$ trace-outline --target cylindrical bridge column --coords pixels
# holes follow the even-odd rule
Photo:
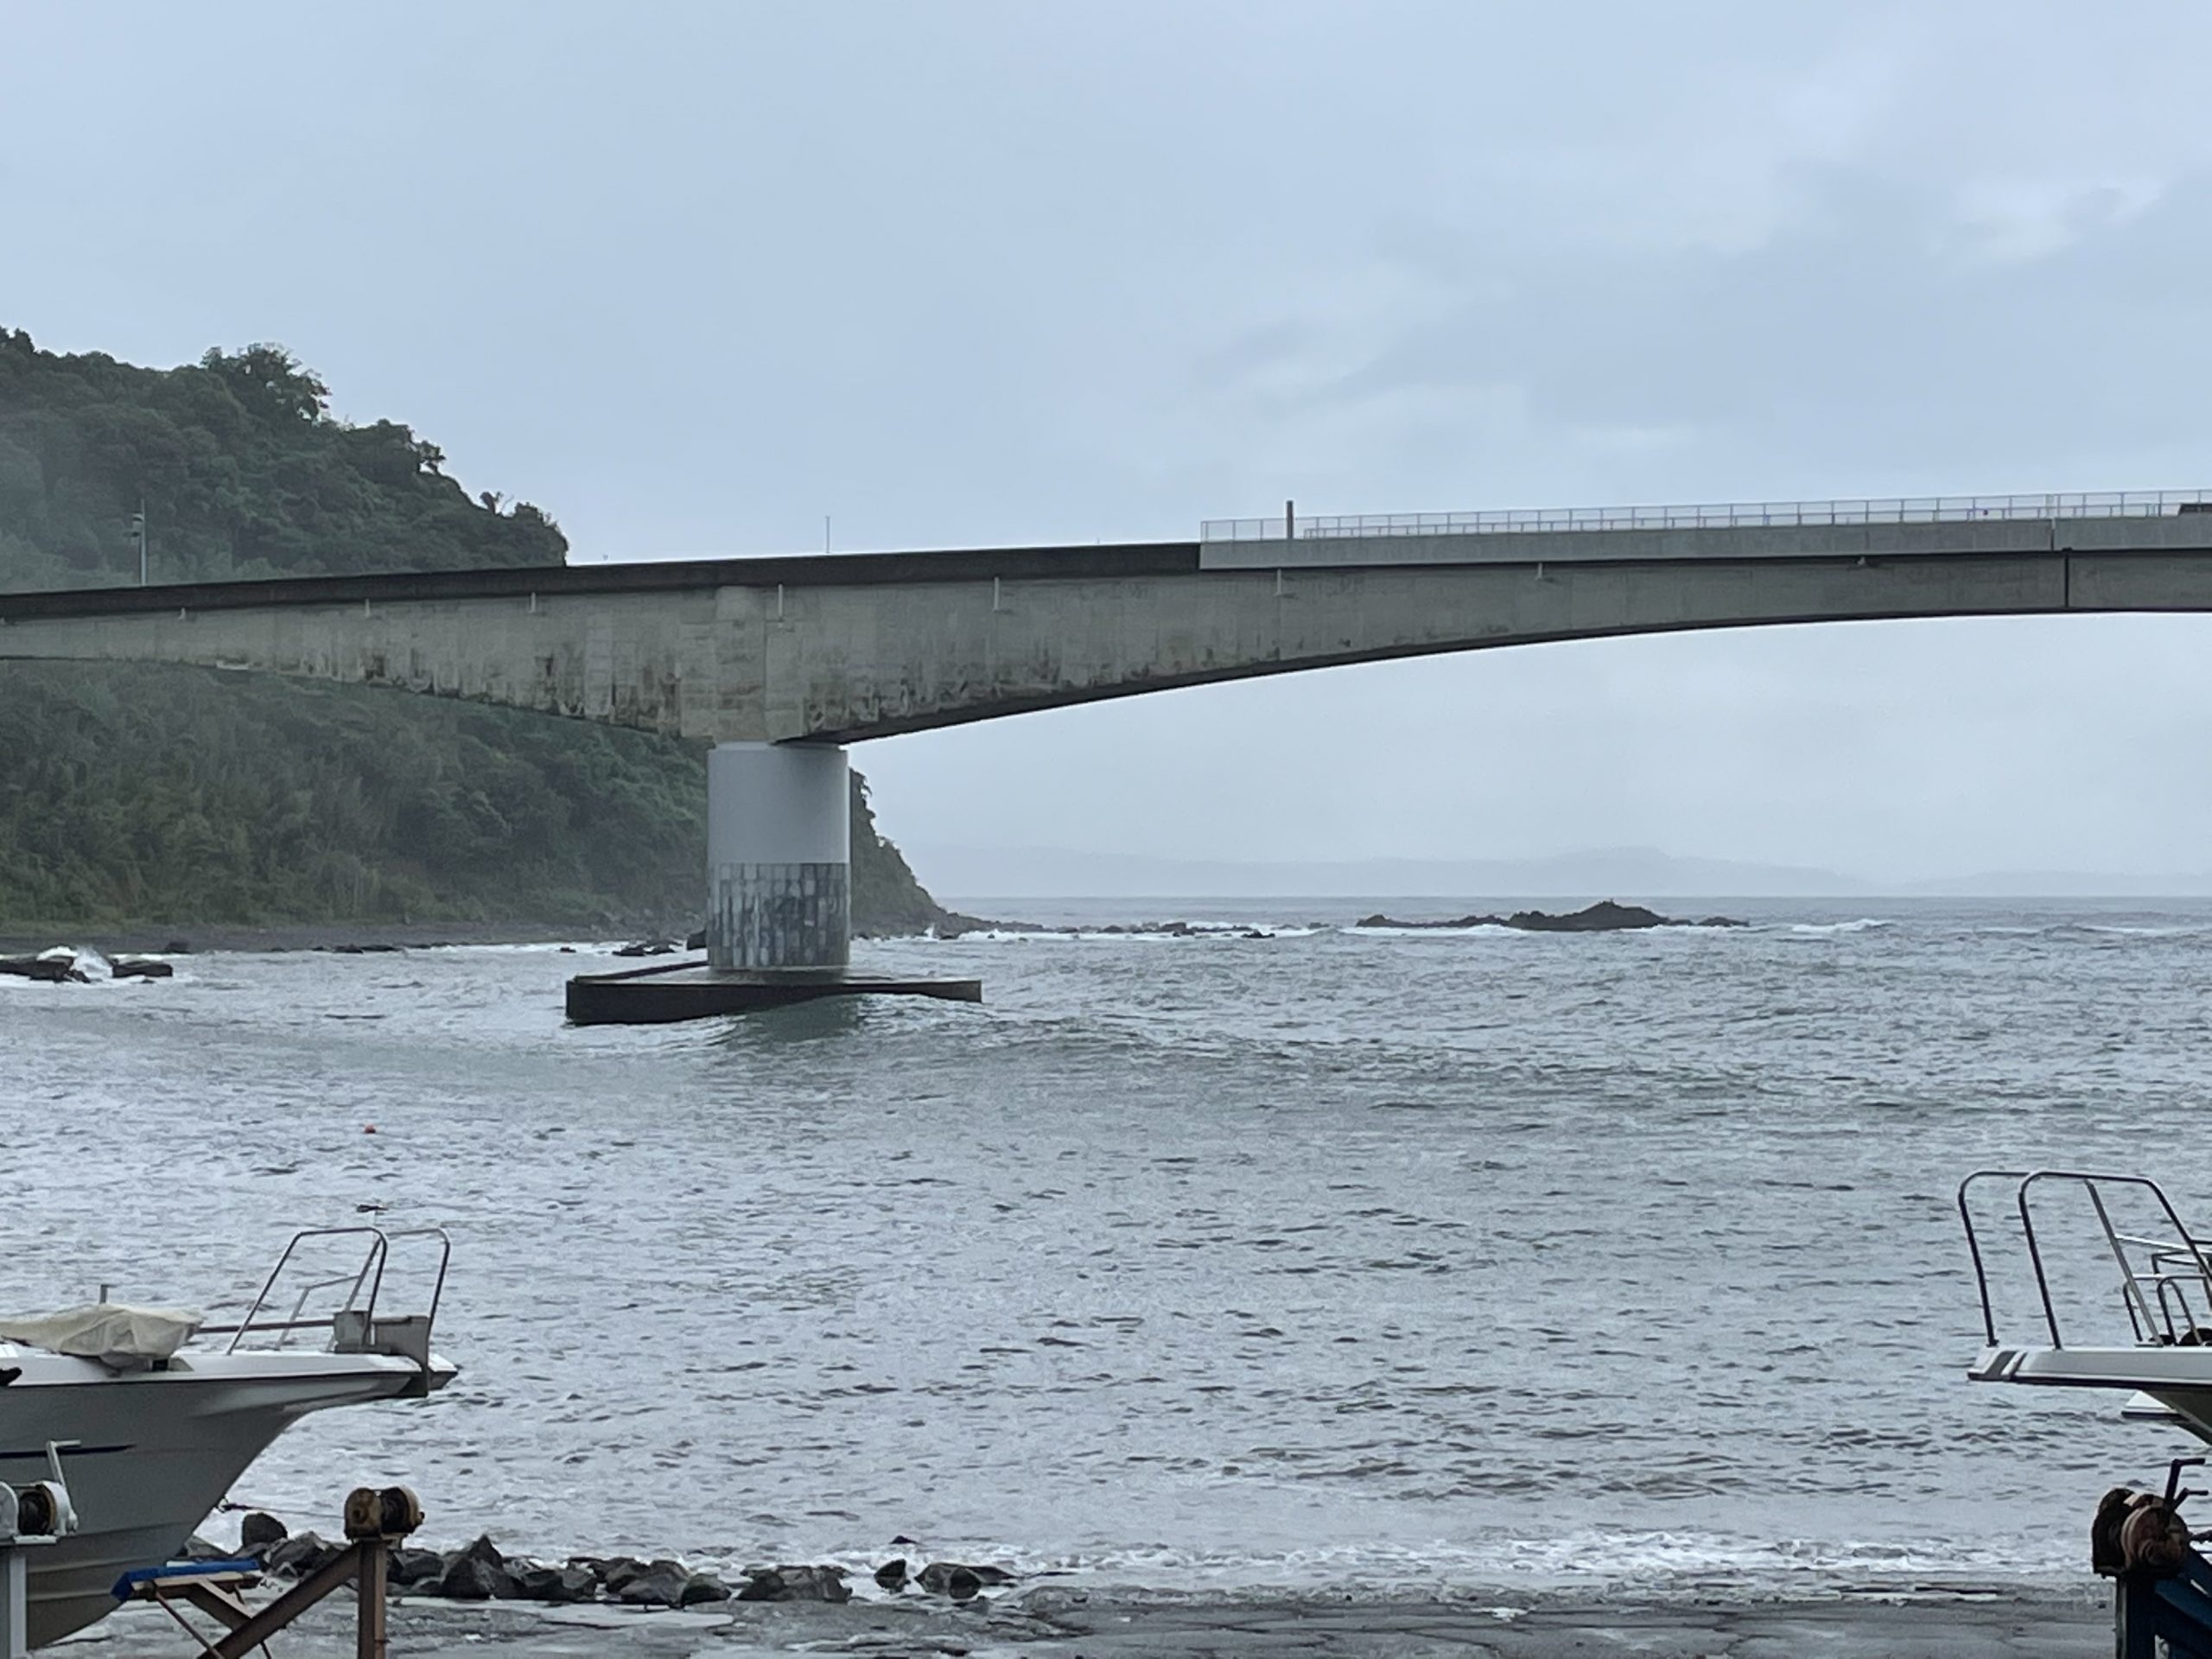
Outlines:
[[[850,960],[849,788],[847,759],[842,747],[741,742],[719,744],[710,752],[708,773],[709,957],[715,969],[842,969]]]

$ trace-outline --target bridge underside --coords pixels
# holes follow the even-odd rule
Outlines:
[[[473,572],[0,597],[0,658],[174,663],[270,672],[467,698],[709,741],[709,948],[715,969],[820,989],[842,985],[849,926],[844,742],[1175,687],[1448,652],[1648,632],[1859,620],[2212,609],[2211,512],[2125,519],[1434,537],[1106,548]]]
[[[498,573],[506,591],[448,596],[449,582],[383,577],[351,582],[370,597],[322,596],[346,582],[270,584],[258,604],[200,590],[114,589],[95,595],[0,596],[0,658],[167,662],[264,671],[477,700],[709,741],[851,741],[1147,691],[1348,664],[1522,644],[1675,631],[1835,620],[2212,609],[2212,549],[1608,562],[1349,564],[1200,569],[1195,548],[1169,548],[1135,561],[1069,561],[1069,572],[923,579],[753,583],[719,580],[684,588],[575,590],[575,571]]]

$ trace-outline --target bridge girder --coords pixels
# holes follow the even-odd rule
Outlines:
[[[1389,563],[1364,549],[1363,563],[1324,563],[1302,545],[1298,564],[1203,569],[1193,547],[1114,559],[1008,557],[998,575],[978,556],[942,577],[920,556],[780,562],[804,579],[773,581],[753,564],[631,567],[654,575],[591,583],[588,571],[506,572],[0,597],[0,658],[162,662],[262,671],[481,701],[710,741],[851,741],[1117,696],[1328,666],[1514,645],[1664,632],[1841,620],[2212,608],[2212,548],[1768,557]]]

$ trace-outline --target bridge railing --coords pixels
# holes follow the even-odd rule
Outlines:
[[[1772,503],[1515,510],[1459,512],[1296,516],[1203,520],[1199,537],[1205,542],[1601,531],[1877,524],[1985,520],[2148,517],[2212,509],[2212,490],[2187,490],[1905,498]]]

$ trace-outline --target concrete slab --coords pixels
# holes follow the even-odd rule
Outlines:
[[[857,974],[844,970],[791,970],[773,973],[718,970],[696,960],[602,975],[577,976],[568,981],[566,1016],[574,1024],[658,1024],[748,1013],[839,997],[868,996],[913,996],[976,1003],[983,1000],[980,979],[901,979]]]

